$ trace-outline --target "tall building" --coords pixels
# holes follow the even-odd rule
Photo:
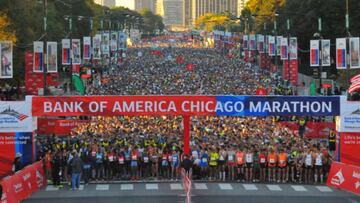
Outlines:
[[[139,11],[143,9],[144,8],[146,8],[150,10],[155,13],[155,8],[156,0],[117,0],[116,2],[116,6],[121,6],[129,8],[129,9]]]
[[[100,5],[109,7],[109,8],[117,6],[116,5],[116,0],[94,0],[94,2]]]
[[[196,20],[201,16],[206,14],[207,13],[219,13],[228,12],[232,15],[237,16],[239,16],[239,2],[242,1],[248,1],[246,0],[184,0],[184,10],[185,16],[184,20],[185,26],[189,27],[192,25],[194,25]]]
[[[184,26],[184,18],[185,14],[184,9],[184,0],[157,0],[156,3],[156,14],[157,14],[163,17],[163,21],[166,26]]]
[[[240,16],[243,9],[245,8],[246,4],[249,0],[238,0],[238,8],[237,6],[238,10],[237,12],[238,16]]]

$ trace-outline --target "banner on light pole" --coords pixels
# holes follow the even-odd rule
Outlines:
[[[86,60],[90,60],[91,58],[91,37],[83,37],[83,59]]]
[[[310,43],[310,66],[312,67],[316,67],[320,65],[319,58],[319,40],[311,40]]]
[[[70,39],[62,39],[62,65],[70,65],[71,61],[71,51],[70,47],[71,47],[70,43]]]
[[[101,45],[101,54],[104,55],[109,55],[110,53],[110,44],[109,37],[110,37],[108,32],[104,32],[103,34],[102,32]]]
[[[93,36],[93,59],[101,59],[101,34],[96,34],[94,38]]]
[[[280,36],[277,36],[276,39],[276,50],[277,56],[281,56],[281,39],[284,37]]]
[[[289,50],[290,60],[297,59],[298,59],[298,48],[297,37],[291,37],[290,40]]]
[[[6,79],[7,78],[13,78],[13,45],[11,41],[3,41],[1,42],[0,43],[0,71],[0,78]]]
[[[322,57],[321,62],[322,66],[331,66],[331,62],[330,49],[331,45],[330,40],[321,40],[321,47]]]
[[[80,39],[72,39],[72,64],[75,65],[80,65],[81,63],[81,44]]]
[[[33,72],[43,72],[44,70],[44,43],[41,41],[34,41],[34,53],[33,68]]]
[[[275,37],[273,36],[269,36],[269,40],[268,42],[269,46],[268,44],[269,52],[268,50],[269,56],[276,56],[276,46]]]
[[[264,53],[264,42],[265,40],[264,35],[258,35],[257,45],[257,49],[259,52],[260,53]]]
[[[256,50],[256,35],[250,35],[249,40],[249,50]]]
[[[57,42],[47,42],[47,55],[46,59],[47,63],[46,64],[47,72],[51,73],[55,73],[58,72],[57,55]]]
[[[288,60],[288,38],[283,37],[281,40],[281,60]]]
[[[243,40],[242,44],[243,50],[247,50],[248,48],[248,35],[243,35]]]
[[[360,61],[359,42],[359,37],[353,37],[355,38],[350,38],[350,67],[351,69],[355,69],[360,68]]]
[[[117,45],[118,43],[118,33],[116,32],[111,32],[110,48],[111,52],[116,52],[118,49]]]
[[[336,65],[337,69],[345,69],[347,68],[347,64],[346,47],[346,38],[337,38],[336,41]]]

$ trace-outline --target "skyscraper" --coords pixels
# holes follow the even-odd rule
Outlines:
[[[245,8],[246,4],[249,0],[238,0],[238,11],[237,12],[238,16],[240,16],[243,9]]]
[[[184,7],[184,0],[157,0],[156,3],[156,14],[157,14],[163,17],[163,21],[166,26],[184,26],[184,14],[185,16]]]
[[[146,8],[150,10],[154,13],[155,13],[155,6],[156,0],[117,0],[116,5],[117,6],[121,6],[129,8],[129,9],[139,11],[143,9],[144,8]]]
[[[185,16],[184,20],[185,26],[190,27],[188,26],[194,25],[196,20],[201,16],[206,14],[207,13],[218,13],[229,12],[230,14],[234,16],[238,16],[240,15],[239,10],[239,2],[244,1],[244,2],[248,0],[246,0],[184,0],[184,10]]]

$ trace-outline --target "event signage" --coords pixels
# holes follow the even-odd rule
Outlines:
[[[101,59],[101,36],[100,34],[96,34],[94,38],[93,36],[93,59]]]
[[[39,161],[26,167],[20,171],[11,176],[1,180],[2,192],[1,203],[11,203],[20,202],[28,198],[35,192],[42,188],[46,186],[47,179],[44,172],[43,161]]]
[[[321,62],[322,66],[330,66],[331,64],[331,60],[330,49],[331,45],[330,40],[321,40],[321,51],[322,55]]]
[[[90,60],[91,58],[91,37],[83,37],[83,59],[86,60]]]
[[[72,64],[75,65],[80,65],[81,63],[81,44],[80,39],[72,39]]]
[[[72,97],[33,97],[32,104],[33,105],[32,112],[33,116],[61,116],[100,115],[108,116],[125,115],[205,115],[228,116],[286,116],[290,115],[305,116],[330,116],[339,115],[340,107],[339,97],[320,97],[266,96],[74,96]]]
[[[350,49],[350,67],[351,69],[360,68],[360,53],[359,46],[360,38],[358,37],[354,37],[349,39]]]
[[[358,152],[359,154],[360,144],[360,136],[359,132],[341,132],[340,135],[340,161],[343,163],[355,165],[360,167],[360,158]]]
[[[330,172],[328,176],[327,184],[328,186],[332,186],[352,192],[356,194],[360,195],[360,167],[358,167],[338,162],[333,162],[331,166],[331,168]]]
[[[33,120],[31,114],[31,104],[30,97],[28,97],[26,101],[1,101],[0,104],[0,132],[32,132]]]
[[[360,132],[360,102],[356,101],[347,101],[346,97],[344,96],[340,98],[342,99],[341,100],[340,119],[337,120],[339,128],[339,129],[336,130],[339,132]]]
[[[282,39],[281,37],[281,60],[288,60],[288,38],[283,37]]]
[[[277,36],[276,39],[276,50],[277,56],[281,56],[281,43],[283,36]]]
[[[71,50],[70,39],[62,39],[62,65],[70,65],[71,61]]]
[[[0,78],[4,78],[2,79],[9,78],[13,78],[13,45],[11,41],[3,41],[1,42],[0,43]]]
[[[310,65],[311,67],[315,67],[319,66],[320,63],[319,59],[320,61],[319,56],[320,58],[319,49],[319,40],[311,40],[310,43]]]
[[[268,42],[269,46],[268,44],[269,52],[268,50],[269,56],[275,56],[276,54],[276,48],[275,37],[273,36],[269,36],[269,40]]]
[[[47,63],[46,64],[47,72],[50,73],[56,73],[58,69],[57,61],[58,63],[57,56],[57,42],[47,42],[47,55],[46,59]]]
[[[289,41],[290,41],[289,50],[290,60],[297,59],[298,57],[298,49],[297,38],[295,37],[291,37]]]
[[[44,43],[41,41],[34,41],[33,46],[34,44],[34,55],[33,72],[43,72],[44,68]]]
[[[247,50],[248,48],[248,35],[243,35],[243,39],[242,46],[244,50]]]
[[[346,69],[347,67],[346,47],[346,38],[340,38],[336,39],[336,65],[337,69]]]
[[[249,50],[256,50],[257,46],[256,48],[256,35],[249,35]]]

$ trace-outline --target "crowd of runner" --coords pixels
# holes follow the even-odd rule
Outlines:
[[[277,122],[277,118],[267,117],[191,117],[191,154],[193,178],[203,180],[261,182],[290,182],[323,183],[329,169],[331,157],[326,145],[300,136],[298,131],[293,131]],[[62,180],[70,182],[71,171],[76,167],[73,162],[75,156],[81,158],[82,177],[85,182],[96,181],[166,179],[179,179],[181,162],[184,158],[182,137],[183,133],[182,118],[169,116],[155,117],[146,116],[136,117],[93,117],[91,122],[79,126],[66,138],[47,137],[38,141],[39,158],[44,158],[47,175],[58,186]],[[121,68],[110,69],[109,74],[93,79],[88,86],[87,95],[176,95],[193,94],[216,95],[253,95],[259,87],[264,88],[268,94],[295,95],[291,87],[284,87],[281,79],[236,58],[227,58],[211,49],[195,49],[167,47],[153,55],[152,48],[129,49],[126,60]],[[193,66],[191,70],[186,67],[190,62]],[[181,55],[183,62],[176,60]]]

